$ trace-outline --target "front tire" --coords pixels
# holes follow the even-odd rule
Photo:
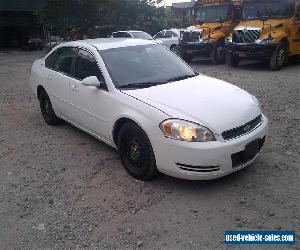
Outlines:
[[[128,173],[133,177],[137,179],[144,180],[148,180],[153,178],[158,175],[154,153],[149,139],[145,132],[134,122],[128,122],[121,128],[119,133],[118,140],[118,145],[123,165]]]
[[[211,60],[212,63],[216,65],[224,63],[224,43],[220,42],[216,43],[213,47],[213,49],[210,56]]]
[[[56,115],[53,109],[52,104],[48,95],[43,89],[39,97],[40,105],[41,112],[45,122],[49,125],[51,126],[55,126],[61,124],[62,122],[62,120],[56,116]]]
[[[278,71],[282,69],[287,60],[288,56],[287,55],[287,47],[285,42],[281,42],[278,46],[275,51],[271,57],[270,62],[270,69],[274,71]]]

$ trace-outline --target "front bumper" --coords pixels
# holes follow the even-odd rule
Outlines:
[[[179,45],[179,49],[181,53],[182,54],[194,56],[206,56],[206,57],[210,56],[212,50],[214,45],[212,44],[214,43],[182,43],[180,44]]]
[[[269,59],[272,55],[276,49],[276,45],[272,44],[238,44],[230,43],[225,45],[225,46],[226,53],[229,53],[241,59],[255,59],[260,60],[265,59]]]
[[[267,134],[268,128],[268,120],[264,115],[263,117],[261,125],[248,134],[232,140],[224,141],[221,136],[216,136],[218,141],[211,142],[197,143],[185,142],[164,138],[152,141],[153,148],[155,154],[157,167],[159,171],[168,175],[184,179],[195,180],[207,180],[216,179],[237,171],[251,164],[256,158],[261,150],[246,162],[241,162],[241,164],[235,164],[236,158],[240,153],[245,150],[246,145],[258,139],[263,144]]]

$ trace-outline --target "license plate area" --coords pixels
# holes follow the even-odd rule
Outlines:
[[[256,156],[261,150],[263,146],[265,141],[265,137],[262,139],[257,139],[251,142],[246,145],[244,150],[234,154],[233,153],[231,157],[232,159],[232,167],[235,169],[240,167],[241,166],[254,159]]]

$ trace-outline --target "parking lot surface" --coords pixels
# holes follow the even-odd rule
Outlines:
[[[41,52],[21,52],[0,54],[0,249],[85,248],[90,247],[94,249],[112,248],[201,249],[228,249],[223,244],[225,230],[296,230],[299,239],[296,246],[268,246],[263,249],[298,249],[300,232],[299,225],[299,102],[300,65],[291,64],[280,72],[269,71],[268,66],[252,63],[245,64],[237,68],[230,68],[225,65],[214,66],[204,61],[198,61],[191,64],[194,69],[204,74],[233,83],[254,95],[261,101],[264,112],[270,120],[270,132],[263,152],[250,167],[227,177],[213,181],[186,181],[161,175],[158,179],[148,182],[136,181],[128,175],[122,166],[117,152],[89,135],[67,124],[56,127],[47,127],[42,118],[37,100],[33,97],[29,84],[30,68],[33,61],[41,56]],[[232,249],[241,249],[241,246],[233,246]],[[253,249],[249,246],[242,249]]]

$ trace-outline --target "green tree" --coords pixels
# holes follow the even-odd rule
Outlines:
[[[52,26],[62,33],[67,31],[71,27],[80,30],[80,34],[88,34],[96,27],[109,27],[114,30],[125,29],[132,29],[143,30],[152,34],[165,27],[166,21],[166,14],[164,8],[155,8],[153,0],[46,0],[44,5],[39,14],[43,24],[47,26]]]

